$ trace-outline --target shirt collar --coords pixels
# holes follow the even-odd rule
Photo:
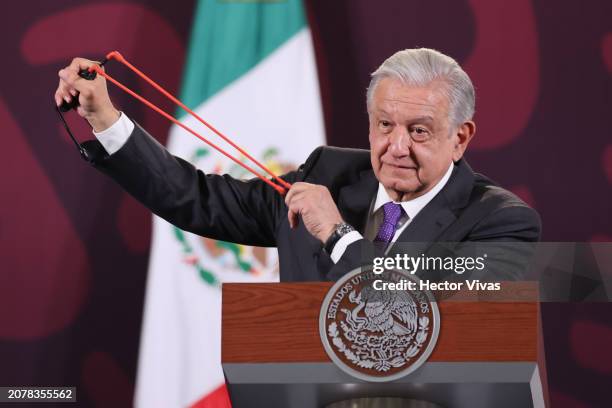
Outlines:
[[[399,202],[403,209],[410,219],[412,219],[439,193],[449,180],[454,166],[452,161],[447,171],[440,181],[430,190],[426,193],[420,196],[408,201]],[[383,185],[379,181],[379,185],[376,200],[373,209],[373,214],[381,207],[388,202],[392,202],[392,200],[387,193]]]

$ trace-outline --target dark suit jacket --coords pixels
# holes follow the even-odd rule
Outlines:
[[[334,264],[322,249],[322,244],[300,224],[296,230],[288,226],[287,209],[283,197],[259,179],[241,181],[226,175],[208,175],[196,169],[188,162],[172,155],[137,124],[126,144],[110,157],[96,140],[83,143],[91,164],[113,179],[154,213],[182,229],[210,238],[257,246],[278,246],[281,281],[306,281],[336,279],[364,263],[364,254],[378,254],[377,250],[365,238],[350,245],[338,263]],[[460,160],[455,166],[451,177],[446,185],[411,222],[400,237],[400,241],[428,243],[434,242],[499,241],[535,242],[540,238],[540,223],[538,214],[513,194],[495,185],[488,179],[473,172],[465,160]],[[378,184],[371,167],[369,150],[326,147],[318,147],[297,170],[281,177],[290,182],[302,181],[328,186],[344,220],[363,234],[371,201],[376,195]],[[420,249],[427,250],[427,244]]]

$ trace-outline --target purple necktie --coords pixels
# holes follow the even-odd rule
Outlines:
[[[380,227],[374,242],[380,242],[389,243],[394,235],[396,230],[396,227],[402,215],[403,211],[401,205],[391,202],[389,202],[383,205],[384,216],[382,225]]]

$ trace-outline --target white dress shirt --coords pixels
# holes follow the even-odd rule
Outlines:
[[[399,203],[403,208],[405,215],[400,221],[391,242],[395,242],[399,236],[416,216],[438,193],[447,183],[451,175],[453,168],[453,163],[451,162],[447,171],[443,177],[431,190],[419,197]],[[122,111],[119,118],[112,126],[100,132],[92,132],[110,156],[116,152],[123,146],[130,136],[134,128],[134,124]],[[334,247],[330,256],[333,262],[337,263],[344,253],[347,247],[352,243],[364,237],[357,231],[352,231],[340,238]],[[385,203],[392,201],[382,184],[379,184],[376,200],[369,215],[370,219]]]
[[[111,155],[120,149],[128,139],[134,128],[134,124],[122,111],[118,120],[108,128],[100,132],[92,132],[102,145],[109,155]]]

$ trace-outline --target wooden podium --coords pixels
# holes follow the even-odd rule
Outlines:
[[[296,283],[224,284],[222,306],[222,364],[234,408],[260,407],[273,408],[319,408],[341,400],[368,397],[399,397],[427,401],[449,408],[485,408],[549,407],[539,308],[536,283],[527,282],[503,282],[501,292],[461,292],[454,294],[437,294],[441,323],[437,345],[427,362],[413,373],[392,383],[370,383],[353,378],[334,365],[326,354],[319,336],[319,314],[322,302],[332,283]]]

